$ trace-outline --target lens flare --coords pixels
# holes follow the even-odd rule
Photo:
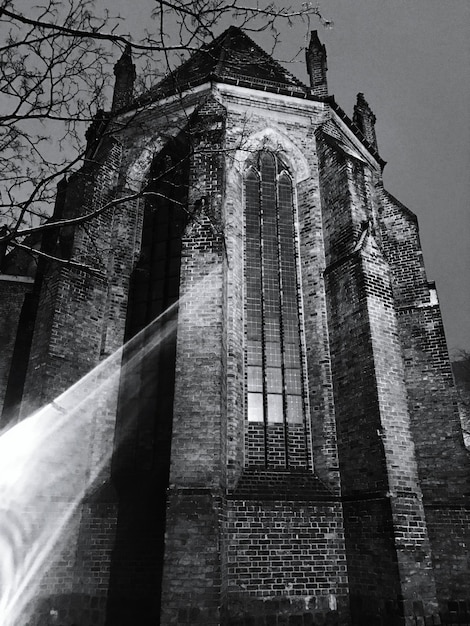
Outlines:
[[[211,282],[211,272],[203,281],[193,285],[187,294],[122,347],[46,406],[27,418],[0,433],[0,623],[4,626],[16,626],[27,624],[38,600],[47,595],[47,586],[44,582],[67,542],[77,536],[80,516],[79,509],[84,497],[102,484],[109,475],[110,460],[113,449],[112,433],[120,379],[123,371],[127,374],[138,372],[144,359],[171,337],[176,331],[176,309],[185,305],[195,291],[204,294],[204,285]],[[100,438],[97,434],[100,429],[95,427],[107,419],[111,425]],[[57,616],[52,608],[50,614],[53,624]],[[64,592],[73,590],[66,588],[68,581],[64,580]],[[126,353],[125,364],[122,359],[124,349]]]

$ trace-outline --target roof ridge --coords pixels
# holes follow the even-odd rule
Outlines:
[[[286,69],[238,26],[231,25],[212,41],[205,43],[174,69],[170,71],[155,85],[139,98],[137,102],[145,102],[180,89],[191,88],[213,77],[217,77],[221,82],[234,80],[251,83],[251,87],[272,85],[276,89],[282,88],[295,90],[303,93],[305,98],[309,92],[309,88]],[[244,56],[236,56],[245,53],[247,47],[254,53],[254,62],[258,61],[258,72],[254,73],[252,64],[248,61],[244,66]]]
[[[223,39],[230,29],[235,28],[231,26],[214,39],[209,42],[203,43],[200,47],[195,50],[179,65],[173,69],[171,69],[160,79],[158,83],[149,88],[138,100],[145,100],[154,93],[158,93],[160,85],[177,73],[182,71],[186,67],[193,61],[195,56],[203,52],[207,52],[207,50]]]
[[[267,58],[276,65],[278,69],[279,69],[295,82],[300,87],[308,88],[306,87],[308,86],[301,81],[285,68],[282,66],[283,65],[268,53],[240,28],[232,25],[232,26],[224,32],[227,32],[232,29],[236,30],[245,38],[250,41],[257,50],[259,52],[265,57]]]

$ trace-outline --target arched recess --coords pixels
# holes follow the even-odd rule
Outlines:
[[[249,163],[244,175],[245,244],[244,267],[245,295],[245,361],[246,383],[245,466],[292,469],[307,469],[309,465],[309,430],[307,418],[307,383],[304,359],[298,252],[296,240],[294,187],[290,171],[278,155],[262,149]]]
[[[244,140],[242,149],[237,150],[234,161],[237,168],[240,172],[244,172],[247,166],[253,159],[253,155],[255,155],[260,151],[267,151],[276,155],[281,159],[289,171],[293,181],[294,186],[306,179],[310,176],[310,168],[306,157],[296,144],[295,145],[288,136],[278,129],[272,127],[268,127],[255,132]]]
[[[158,622],[163,561],[166,503],[169,474],[175,381],[176,337],[182,244],[182,238],[187,222],[189,169],[187,145],[183,137],[168,144],[153,161],[147,177],[147,184],[144,191],[144,210],[140,254],[131,277],[126,322],[125,346],[120,385],[115,450],[113,460],[113,478],[119,497],[119,508],[117,534],[111,569],[111,580],[108,609],[109,623],[122,623],[123,611],[135,606],[135,598],[139,598],[137,613],[128,616],[128,621]]]
[[[120,477],[125,481],[128,473],[153,471],[157,466],[161,466],[166,455],[161,449],[158,432],[163,423],[171,421],[172,399],[174,383],[174,353],[176,340],[177,303],[179,294],[182,236],[187,223],[187,202],[189,178],[188,150],[184,140],[173,140],[155,158],[150,169],[144,193],[144,207],[140,254],[131,277],[126,321],[125,342],[138,335],[137,347],[146,346],[140,367],[133,367],[131,377],[140,376],[139,380],[132,380],[131,390],[121,390],[121,405],[138,393],[139,398],[137,404],[132,400],[132,412],[138,411],[139,417],[126,427],[125,440],[120,446],[128,451],[122,455],[118,449],[116,456],[124,459],[118,464]],[[120,468],[123,464],[126,468],[123,476]],[[162,430],[167,431],[170,427],[169,422]],[[155,405],[159,410],[156,416]]]
[[[159,137],[153,139],[143,148],[135,159],[134,158],[125,173],[124,178],[124,187],[136,193],[146,186],[150,178],[150,172],[155,159],[155,155],[160,154],[164,147],[164,141]]]

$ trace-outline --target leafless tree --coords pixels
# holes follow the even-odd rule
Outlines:
[[[234,22],[248,31],[270,31],[274,48],[282,31],[301,20],[309,30],[311,18],[316,19],[327,25],[318,7],[304,1],[299,8],[277,6],[273,3],[246,3],[242,0],[155,0],[149,7],[152,28],[138,41],[124,31],[125,24],[120,16],[98,11],[93,0],[47,0],[22,12],[14,0],[2,0],[0,6],[0,50],[0,161],[1,175],[0,220],[0,245],[19,246],[26,235],[48,227],[44,225],[52,210],[58,179],[80,167],[84,154],[85,129],[104,106],[112,88],[113,62],[126,46],[130,47],[138,64],[146,69],[141,74],[154,82],[167,73],[187,55],[215,36],[218,28]],[[141,81],[139,87],[142,92],[151,85]]]

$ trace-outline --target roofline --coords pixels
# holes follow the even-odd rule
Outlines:
[[[226,81],[222,81],[216,77],[215,82],[245,89],[256,89],[265,93],[270,93],[276,96],[290,97],[313,103],[322,104],[331,108],[334,112],[344,124],[349,131],[360,143],[365,150],[375,162],[382,172],[386,162],[379,155],[365,138],[360,130],[357,126],[336,103],[333,96],[323,97],[309,95],[299,98],[297,92],[287,94],[266,89],[262,91],[256,87],[241,85],[239,80],[236,84]]]
[[[333,95],[319,96],[313,94],[313,90],[292,74],[268,54],[239,27],[232,25],[210,42],[204,44],[190,56],[179,66],[165,76],[159,83],[128,105],[115,113],[119,115],[156,103],[167,102],[172,95],[184,96],[186,92],[209,83],[218,83],[225,84],[307,100],[328,104],[354,135],[363,145],[383,170],[387,163],[380,156],[376,148],[368,142],[361,130],[336,102]],[[241,77],[220,76],[217,71],[218,63],[212,72],[203,75],[192,81],[186,79],[182,92],[178,90],[177,82],[165,92],[158,93],[159,87],[173,75],[176,79],[178,72],[192,61],[194,55],[210,49],[234,33],[238,33],[249,41],[263,56],[267,56],[283,72],[290,76],[292,80],[292,85],[259,79],[257,84],[248,77]],[[317,31],[313,31],[312,35],[319,37]],[[262,86],[258,82],[266,83]]]
[[[419,224],[417,215],[410,209],[400,201],[396,197],[383,187],[382,188],[384,195],[388,196],[389,200],[397,205],[397,207],[407,214],[410,219],[415,222],[415,223],[419,230]]]
[[[333,110],[348,127],[367,149],[379,164],[382,170],[383,170],[387,162],[381,158],[377,151],[367,140],[359,128],[336,102],[334,96],[332,95],[325,98],[324,101],[331,106]]]
[[[116,112],[115,117],[142,110],[147,107],[155,107],[159,105],[170,103],[178,98],[199,92],[216,84],[220,84],[268,93],[279,96],[290,97],[308,102],[328,105],[377,163],[382,171],[386,164],[372,145],[368,142],[359,128],[336,102],[333,95],[323,97],[313,95],[307,87],[304,93],[280,84],[277,89],[271,84],[266,84],[263,88],[241,78],[222,78],[215,73],[211,73],[194,82],[182,91],[166,95],[160,98],[150,99],[146,102],[141,99]]]

